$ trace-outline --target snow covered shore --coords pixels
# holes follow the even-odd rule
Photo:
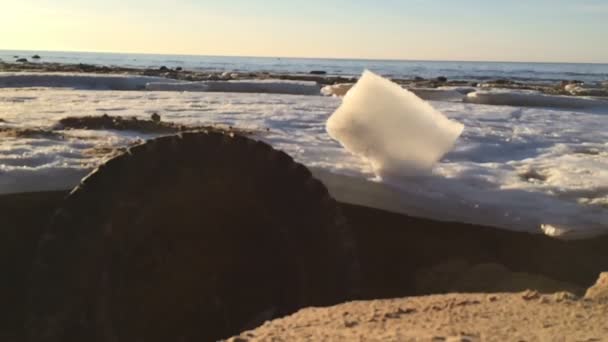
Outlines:
[[[67,90],[58,84],[46,83],[47,88],[34,88],[42,85],[10,83],[0,75],[0,194],[46,190],[67,189],[77,184],[80,178],[104,160],[116,148],[126,146],[156,135],[125,131],[62,130],[47,136],[16,137],[6,133],[18,128],[52,127],[61,117],[104,114],[149,118],[152,113],[159,113],[164,120],[186,125],[220,124],[267,132],[259,136],[313,169],[316,174],[327,183],[333,195],[343,201],[441,220],[468,222],[570,238],[582,238],[608,232],[608,108],[600,106],[564,108],[488,105],[455,101],[431,101],[432,107],[466,126],[454,149],[435,166],[431,175],[415,177],[397,182],[378,182],[369,164],[345,150],[325,132],[325,122],[341,102],[341,98],[297,95],[125,90],[115,91],[110,87],[71,87]],[[126,76],[106,76],[117,84],[135,84],[137,89],[151,80],[130,78]]]

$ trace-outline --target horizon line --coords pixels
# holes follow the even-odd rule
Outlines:
[[[58,53],[56,52],[75,53],[106,54],[141,55],[154,55],[177,56],[200,57],[225,57],[232,58],[236,57],[245,58],[256,58],[301,59],[326,60],[346,60],[369,61],[409,62],[447,62],[470,63],[507,63],[530,64],[587,64],[608,65],[608,61],[604,62],[575,62],[553,61],[542,61],[504,60],[467,60],[435,59],[417,59],[395,58],[379,58],[357,57],[313,57],[291,56],[254,55],[209,54],[198,54],[194,53],[190,54],[170,53],[142,52],[128,52],[106,51],[76,50],[46,50],[12,49],[0,48],[0,51],[8,51],[15,52],[17,51],[38,53],[45,52]]]

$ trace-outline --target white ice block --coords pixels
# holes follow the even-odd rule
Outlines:
[[[388,80],[366,70],[360,79],[345,96],[342,104],[328,120],[326,127],[331,137],[337,140],[349,151],[367,160],[371,165],[376,175],[384,180],[427,174],[443,155],[451,150],[465,127],[460,123],[450,120],[437,110],[411,92]]]

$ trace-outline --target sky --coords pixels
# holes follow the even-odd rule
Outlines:
[[[0,0],[0,49],[15,50],[116,52],[238,56],[302,57],[482,61],[578,62],[608,63],[608,0],[311,0],[25,0]]]

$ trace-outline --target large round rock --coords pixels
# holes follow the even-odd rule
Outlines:
[[[239,136],[210,132],[200,132],[160,138],[130,149],[127,153],[109,161],[82,181],[66,200],[41,240],[32,275],[27,328],[31,341],[208,341],[220,339],[306,306],[332,305],[351,296],[357,273],[353,241],[348,228],[335,202],[321,183],[313,178],[308,170],[284,153],[274,150],[268,145]]]

